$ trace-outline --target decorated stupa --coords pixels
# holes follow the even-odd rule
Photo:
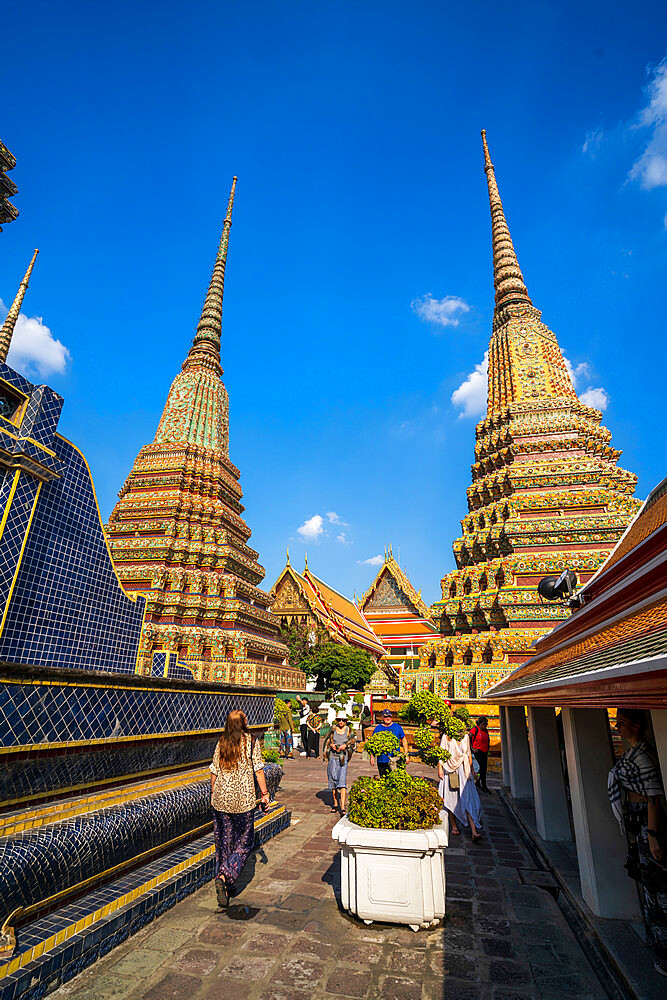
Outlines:
[[[441,580],[442,599],[431,608],[442,636],[421,646],[419,668],[401,672],[401,694],[430,689],[443,696],[474,699],[528,658],[530,644],[571,613],[565,605],[542,602],[536,589],[541,577],[572,569],[581,583],[587,581],[604,561],[640,504],[633,496],[637,477],[616,465],[621,453],[611,445],[611,432],[601,424],[602,412],[579,401],[555,335],[544,323],[527,290],[507,224],[484,132],[482,136],[491,214],[495,307],[488,359],[487,416],[477,425],[472,484],[468,490],[468,513],[461,521],[463,532],[453,546],[457,568]]]
[[[260,586],[265,574],[256,552],[248,543],[252,532],[244,519],[239,469],[229,459],[229,406],[220,357],[224,282],[236,181],[234,177],[214,268],[191,348],[173,382],[153,441],[141,449],[111,514],[107,528],[113,557],[126,592],[145,595],[147,602],[137,672],[150,673],[155,652],[176,653],[198,679],[303,689],[305,682],[302,672],[287,667],[288,650],[277,638],[279,620],[269,611],[270,597]]]

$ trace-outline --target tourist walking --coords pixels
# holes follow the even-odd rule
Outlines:
[[[447,761],[441,761],[438,766],[438,774],[440,781],[438,790],[450,818],[450,830],[453,835],[460,835],[457,821],[465,826],[469,824],[473,841],[478,841],[481,837],[481,804],[475,784],[472,765],[472,754],[469,736],[466,732],[460,742],[444,733],[441,740],[441,747],[451,755]]]
[[[479,784],[481,791],[486,793],[490,792],[487,786],[487,778],[488,760],[490,744],[490,737],[488,731],[488,717],[482,716],[476,720],[476,724],[471,728],[470,733],[471,745],[473,754],[479,766]]]
[[[320,732],[322,725],[322,717],[316,712],[311,712],[307,724],[307,735],[308,739],[307,748],[307,756],[312,756],[319,760],[320,752]]]
[[[608,789],[611,807],[626,837],[628,848],[628,857],[625,866],[629,876],[637,882],[646,931],[646,939],[656,958],[655,970],[667,977],[667,825],[660,798],[664,793],[662,778],[654,750],[645,739],[646,723],[644,711],[632,709],[618,709],[616,727],[619,734],[630,745],[609,772]]]
[[[356,741],[353,732],[347,723],[347,715],[341,711],[336,716],[334,726],[327,738],[325,753],[327,764],[328,787],[332,792],[333,802],[331,813],[339,810],[341,816],[345,815],[348,759]]]
[[[292,715],[291,706],[287,705],[287,710],[278,715],[278,722],[280,733],[280,752],[283,757],[287,759],[293,759],[293,739],[294,725]]]
[[[393,716],[390,710],[386,709],[381,712],[382,722],[375,727],[373,735],[380,733],[390,733],[396,736],[398,740],[403,753],[407,759],[408,746],[406,737],[403,729],[400,724],[393,721]],[[391,769],[391,758],[393,754],[382,753],[376,759],[379,776],[383,777],[390,773]]]
[[[311,713],[311,709],[309,703],[305,697],[299,699],[301,703],[300,714],[300,725],[301,747],[300,756],[307,756],[308,752],[308,728],[307,723]]]
[[[256,798],[254,778],[258,781],[263,809],[268,806],[269,798],[263,768],[264,764],[259,743],[251,735],[245,714],[239,710],[233,710],[228,714],[225,726],[215,750],[210,768],[215,850],[215,887],[218,904],[223,907],[228,906],[230,896],[235,895],[234,886],[252,849],[254,841],[254,817]]]

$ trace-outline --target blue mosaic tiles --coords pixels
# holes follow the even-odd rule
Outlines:
[[[35,386],[5,365],[0,365],[0,377],[28,397],[19,425],[0,416],[0,468],[4,468],[0,494],[0,661],[134,674],[145,605],[144,598],[129,599],[118,580],[106,542],[90,473],[82,453],[55,432],[64,400],[46,386]]]
[[[0,802],[14,807],[23,802],[37,803],[68,794],[81,794],[136,777],[142,777],[199,764],[210,763],[218,736],[213,734],[200,738],[140,740],[114,746],[105,744],[71,753],[66,747],[59,752],[50,750],[0,755]]]
[[[155,651],[152,656],[151,667],[151,676],[158,677],[164,677],[176,680],[193,680],[194,676],[192,670],[184,663],[178,660],[178,654],[174,651]]]
[[[173,682],[169,688],[153,686],[148,678],[123,686],[97,682],[66,682],[50,677],[41,682],[13,678],[6,672],[0,679],[0,748],[120,739],[130,737],[220,731],[230,710],[237,707],[243,710],[250,725],[270,726],[273,721],[273,696],[242,689],[220,691],[212,685],[202,688],[195,684]]]
[[[0,1000],[37,1000],[66,982],[179,901],[212,879],[215,870],[211,835],[207,834],[120,878],[62,907],[47,917],[39,919],[19,929],[15,958],[25,963],[10,973],[8,964],[0,968]],[[290,825],[290,813],[281,806],[255,821],[255,849]],[[138,890],[141,894],[121,905],[128,894]],[[32,959],[33,950],[46,946],[38,958]],[[169,875],[179,864],[185,866],[183,871]],[[55,935],[71,935],[56,944]],[[88,926],[82,926],[92,915],[97,918]]]

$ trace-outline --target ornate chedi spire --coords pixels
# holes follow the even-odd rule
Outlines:
[[[197,364],[200,358],[210,356],[219,363],[220,357],[224,284],[230,230],[232,223],[232,213],[237,179],[236,175],[232,182],[226,215],[224,220],[220,242],[210,282],[192,346],[184,364],[184,370]]]
[[[554,333],[541,320],[541,312],[533,306],[523,279],[505,215],[488,149],[485,129],[482,136],[492,224],[492,240],[495,305],[492,337],[489,348],[488,416],[499,412],[509,404],[529,399],[565,398],[575,401],[577,397]]]
[[[113,558],[126,591],[146,595],[147,607],[138,664],[139,672],[150,672],[154,651],[177,650],[198,677],[211,680],[301,689],[306,682],[303,674],[284,665],[289,651],[277,638],[279,621],[268,609],[270,596],[258,587],[265,576],[256,551],[248,545],[251,532],[242,515],[240,473],[228,456],[228,396],[221,378],[220,349],[224,282],[236,181],[234,177],[215,264],[192,346],[170,389],[154,440],[140,451],[109,520],[108,531]]]
[[[486,137],[486,130],[481,131],[482,136],[491,214],[494,282],[496,309],[513,302],[522,302],[532,304],[525,285],[504,213],[503,207],[496,181],[494,167],[490,158]]]
[[[7,358],[16,322],[19,316],[22,304],[29,282],[36,258],[40,250],[35,249],[31,260],[24,276],[19,286],[18,291],[6,317],[0,333],[0,362],[5,363]]]
[[[431,608],[440,626],[441,638],[421,646],[419,672],[401,674],[401,695],[432,687],[437,693],[457,698],[476,697],[526,659],[531,643],[570,613],[566,607],[541,603],[536,588],[541,577],[570,567],[583,583],[596,571],[623,532],[639,503],[632,497],[637,477],[616,466],[621,453],[612,447],[610,430],[601,425],[601,413],[578,400],[554,333],[542,321],[527,292],[507,224],[485,136],[482,131],[486,175],[491,209],[495,306],[489,353],[487,416],[476,428],[475,460],[468,495],[469,512],[461,521],[463,532],[453,545],[457,569],[441,579],[442,599]]]

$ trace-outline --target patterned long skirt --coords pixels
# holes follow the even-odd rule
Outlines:
[[[243,813],[226,813],[213,809],[213,816],[215,855],[215,878],[223,877],[227,884],[233,885],[239,876],[253,847],[254,841],[254,809]]]
[[[661,966],[667,971],[667,864],[665,859],[658,863],[651,854],[648,839],[648,812],[646,803],[633,803],[627,802],[625,807],[626,827],[634,833],[638,855],[639,869],[639,892],[646,930],[647,940]]]

